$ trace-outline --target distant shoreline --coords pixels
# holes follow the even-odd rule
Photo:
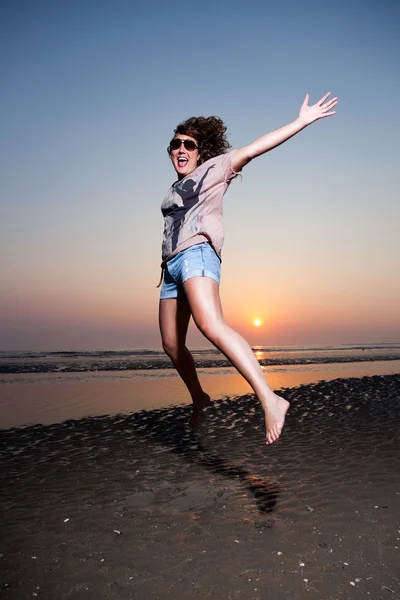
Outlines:
[[[112,371],[126,371],[171,369],[175,368],[170,361],[161,359],[157,360],[126,360],[122,358],[110,360],[90,357],[83,361],[70,361],[62,363],[41,357],[35,361],[29,361],[13,358],[0,360],[0,374],[10,374],[57,373]],[[365,355],[361,354],[348,356],[339,355],[326,357],[320,356],[309,358],[279,358],[259,359],[261,366],[328,364],[337,363],[350,363],[400,360],[400,351],[399,353],[382,355],[369,353]],[[201,368],[229,368],[232,364],[226,359],[210,359],[196,359],[196,367]]]

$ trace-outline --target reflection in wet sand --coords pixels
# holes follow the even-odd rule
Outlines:
[[[0,386],[1,393],[0,428],[12,427],[32,423],[50,424],[63,421],[67,419],[108,414],[136,412],[140,410],[187,404],[189,400],[187,390],[175,371],[169,369],[156,371],[109,372],[12,374],[2,376]],[[359,377],[400,373],[400,361],[373,362],[320,365],[297,365],[268,367],[265,371],[273,388],[277,390],[325,380],[329,381],[341,377]],[[226,397],[234,397],[250,393],[251,389],[245,380],[232,367],[219,369],[200,369],[199,373],[205,390],[216,400]]]

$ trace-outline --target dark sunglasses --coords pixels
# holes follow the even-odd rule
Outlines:
[[[172,150],[176,150],[180,148],[182,144],[184,145],[185,149],[189,151],[193,151],[198,148],[198,147],[194,141],[187,139],[176,138],[172,139],[169,145],[169,149]]]

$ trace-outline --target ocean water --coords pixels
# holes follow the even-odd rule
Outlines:
[[[29,352],[0,352],[0,428],[4,429],[35,424],[50,424],[91,416],[123,414],[190,404],[190,396],[168,358],[161,349],[134,349],[128,350]],[[400,372],[400,343],[382,344],[353,344],[319,347],[272,347],[254,346],[253,350],[263,369],[271,386],[277,391],[289,388],[342,378],[395,374]],[[196,348],[193,352],[203,388],[216,400],[234,398],[253,393],[251,388],[222,354],[212,348]]]
[[[4,351],[0,352],[0,374],[15,373],[76,372],[142,370],[154,370],[174,368],[162,349],[143,349],[124,350],[64,350],[48,352],[26,351],[20,352]],[[330,346],[287,346],[275,347],[253,346],[253,351],[262,366],[275,365],[293,365],[377,361],[400,360],[400,343],[349,344]],[[211,347],[190,349],[199,368],[229,367],[231,363],[217,350]]]

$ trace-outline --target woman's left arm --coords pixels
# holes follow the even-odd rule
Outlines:
[[[239,172],[247,164],[253,159],[275,148],[283,143],[312,123],[322,118],[334,115],[336,111],[332,110],[338,102],[337,97],[327,100],[330,95],[330,91],[322,97],[320,101],[311,106],[308,105],[309,95],[307,94],[300,110],[299,115],[295,121],[263,136],[257,139],[249,144],[238,149],[233,152],[232,161],[232,167],[235,172]]]

